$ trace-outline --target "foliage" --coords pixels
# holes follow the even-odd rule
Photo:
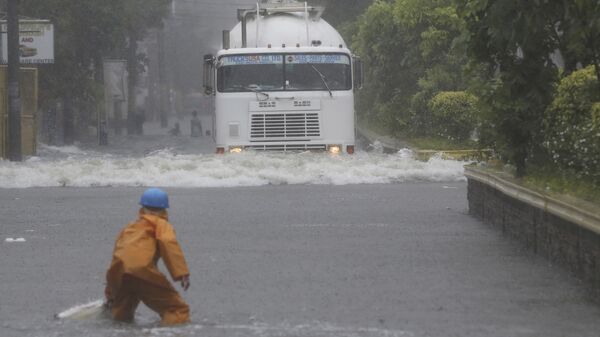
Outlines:
[[[575,72],[561,81],[555,98],[547,110],[544,119],[544,125],[545,145],[551,155],[553,162],[563,170],[576,172],[577,176],[590,178],[600,186],[600,125],[598,116],[600,111],[600,95],[599,84],[596,79],[594,66],[590,66],[584,69]]]
[[[122,7],[121,26],[128,32],[134,32],[138,39],[143,38],[148,29],[162,26],[162,19],[167,16],[172,0],[126,0],[120,2]]]
[[[407,143],[409,147],[419,149],[425,150],[446,151],[458,151],[468,149],[477,149],[477,143],[468,139],[464,141],[452,140],[454,141],[449,141],[447,137],[433,136],[421,137],[405,135],[402,139]]]
[[[383,124],[387,126],[387,131],[392,132],[396,129],[403,128],[403,119],[396,115],[396,111],[393,107],[397,105],[408,105],[408,99],[402,100],[397,93],[410,91],[414,91],[417,79],[403,63],[408,57],[403,46],[407,44],[405,37],[400,28],[395,22],[393,11],[393,4],[382,1],[376,1],[361,18],[358,25],[358,31],[353,42],[353,48],[357,54],[361,56],[365,64],[366,72],[365,87],[360,96],[359,103],[359,110],[363,111],[366,119],[383,121]]]
[[[557,35],[560,42],[559,47],[565,59],[565,65],[568,72],[574,71],[578,63],[586,65],[594,65],[594,69],[596,78],[600,83],[600,2],[596,0],[574,0],[574,1],[564,1],[560,12],[561,16],[557,31],[562,33]]]
[[[600,103],[597,102],[591,105],[591,119],[592,127],[596,129],[600,130]]]
[[[437,133],[435,116],[431,115],[429,105],[431,98],[440,92],[462,90],[466,88],[465,79],[463,75],[463,69],[467,62],[464,46],[457,38],[461,35],[464,29],[464,22],[457,16],[455,8],[450,1],[434,1],[430,2],[416,1],[405,1],[398,9],[410,27],[423,26],[424,30],[419,33],[419,48],[424,71],[418,81],[419,90],[411,99],[410,109],[413,116],[412,126],[414,133],[421,135],[432,135]],[[414,15],[421,19],[415,20]]]
[[[324,14],[324,18],[331,24],[339,28],[339,26],[345,23],[356,21],[359,15],[361,15],[366,8],[373,3],[373,0],[324,0],[320,1],[312,1],[311,4],[313,3],[323,5],[327,8]]]
[[[347,30],[353,37],[353,48],[365,61],[367,78],[365,89],[360,93],[358,111],[362,120],[388,126],[388,132],[417,139],[457,133],[465,137],[466,130],[449,130],[476,120],[480,131],[480,146],[492,146],[505,162],[515,165],[517,176],[524,175],[527,167],[560,164],[564,173],[582,177],[599,174],[600,146],[598,142],[600,118],[600,3],[596,0],[551,1],[499,0],[379,0],[369,7],[358,23]],[[453,115],[452,101],[446,92],[463,91],[467,88],[478,98],[477,111]],[[568,76],[579,67],[587,65],[585,84],[580,83],[582,75],[563,81],[555,98],[560,73]]]
[[[558,45],[555,28],[558,23],[556,13],[560,11],[560,2],[548,1],[478,0],[457,0],[460,16],[467,22],[467,30],[463,38],[468,46],[468,53],[473,62],[487,64],[487,80],[484,87],[478,88],[478,93],[482,100],[489,108],[489,130],[500,153],[517,167],[517,176],[524,175],[527,161],[540,152],[540,127],[544,112],[551,100],[558,71],[550,57]]]
[[[461,69],[466,62],[462,45],[455,43],[456,37],[461,34],[464,24],[458,16],[450,0],[396,0],[391,2],[376,1],[360,19],[357,32],[354,36],[353,49],[364,58],[367,71],[367,79],[364,90],[360,96],[359,110],[364,118],[388,125],[390,133],[403,134],[428,135],[431,131],[431,121],[428,106],[429,101],[438,91],[461,90],[465,87]]]
[[[452,141],[456,141],[463,142],[469,139],[477,124],[477,98],[473,95],[463,91],[455,92],[441,92],[434,96],[429,104],[432,115],[432,122],[433,128],[438,135]]]
[[[600,204],[600,190],[597,185],[591,184],[588,177],[584,177],[569,171],[557,171],[554,167],[550,166],[539,167],[533,166],[529,171],[527,176],[523,180],[526,186],[540,190],[551,195],[564,195],[594,203]]]
[[[50,20],[55,26],[55,65],[43,66],[40,72],[40,91],[44,100],[43,104],[66,95],[85,100],[91,98],[93,89],[94,59],[101,60],[102,55],[108,55],[116,49],[120,37],[118,33],[119,21],[110,8],[118,5],[121,1],[111,0],[100,2],[89,0],[74,1],[64,0],[48,0],[43,2],[32,0],[22,0],[20,13],[25,16]]]
[[[95,82],[101,80],[103,58],[127,58],[126,47],[131,36],[138,40],[143,38],[148,28],[160,26],[163,17],[167,15],[171,0],[53,0],[20,0],[20,11],[21,16],[50,20],[54,24],[55,38],[55,64],[40,66],[40,106],[46,107],[60,101],[66,106],[84,107],[95,106],[94,102],[101,101]],[[0,4],[5,6],[7,0],[2,0]]]

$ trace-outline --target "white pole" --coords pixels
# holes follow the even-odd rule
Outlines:
[[[260,5],[257,1],[257,8],[255,24],[256,24],[256,34],[255,43],[255,47],[258,48],[259,44],[259,33],[260,15]]]
[[[306,46],[310,46],[310,41],[309,28],[309,24],[308,7],[307,2],[305,2],[305,14],[306,28],[307,42]]]

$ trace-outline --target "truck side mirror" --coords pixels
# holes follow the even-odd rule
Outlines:
[[[353,56],[354,72],[354,86],[355,90],[362,89],[364,82],[364,68],[362,60],[357,56]]]
[[[206,95],[213,95],[215,92],[214,81],[215,83],[215,72],[214,65],[215,57],[209,53],[204,56],[203,73],[203,83],[204,91]]]

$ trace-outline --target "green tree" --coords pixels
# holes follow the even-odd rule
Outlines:
[[[435,95],[430,101],[429,106],[432,116],[432,130],[437,135],[448,139],[451,141],[459,141],[463,142],[469,139],[472,133],[476,128],[478,123],[477,104],[478,106],[477,97],[464,91],[449,91],[447,92],[441,92]]]
[[[402,57],[396,53],[401,49],[402,43],[402,33],[395,21],[393,13],[393,5],[383,1],[376,1],[367,11],[361,19],[359,23],[359,29],[357,37],[353,42],[353,46],[357,53],[361,55],[366,63],[369,71],[368,81],[373,82],[372,85],[379,88],[376,96],[380,96],[383,101],[392,99],[394,89],[383,84],[392,82],[396,78],[395,73],[400,70],[399,63],[397,59]]]
[[[135,90],[138,80],[138,76],[143,55],[138,55],[138,42],[144,38],[149,29],[158,27],[162,27],[162,19],[167,16],[170,4],[172,0],[126,0],[122,2],[123,9],[121,19],[121,24],[124,30],[127,41],[127,49],[128,79],[128,107],[127,130],[129,135],[135,133],[136,114],[141,112],[136,111],[136,95]]]
[[[144,37],[144,33],[150,28],[160,26],[163,18],[168,14],[170,0],[47,0],[43,1],[33,0],[21,0],[20,12],[22,16],[49,20],[55,25],[55,64],[40,66],[40,102],[42,107],[52,105],[59,101],[63,106],[65,125],[65,142],[70,143],[75,139],[74,123],[82,124],[82,128],[87,129],[86,121],[90,119],[95,102],[103,98],[99,96],[102,77],[102,59],[107,58],[126,58],[129,46],[137,48],[137,42]],[[131,70],[135,84],[139,59],[136,54]],[[7,0],[1,0],[0,5],[5,6]]]
[[[540,127],[545,109],[551,101],[557,76],[557,68],[550,57],[558,46],[556,28],[558,24],[557,13],[561,13],[561,2],[550,1],[508,0],[457,0],[460,15],[467,22],[467,30],[464,38],[468,46],[468,52],[473,61],[487,65],[487,85],[479,88],[478,92],[483,101],[490,107],[490,122],[498,150],[510,161],[515,164],[518,177],[525,174],[527,160],[534,154],[539,153],[541,141]]]
[[[464,23],[458,16],[451,0],[434,0],[424,1],[414,0],[396,0],[396,16],[402,27],[412,34],[414,41],[415,56],[414,64],[419,64],[422,71],[417,82],[419,91],[412,96],[410,108],[413,119],[411,123],[413,132],[422,135],[433,135],[435,128],[432,124],[436,117],[431,115],[430,101],[438,92],[465,90],[466,84],[463,75],[463,68],[467,61],[464,45],[460,44],[457,39],[462,33],[464,29]]]
[[[585,178],[596,184],[600,184],[600,92],[594,66],[588,67],[574,72],[561,80],[557,93],[553,101],[547,109],[543,123],[545,140],[544,145],[548,150],[554,163],[564,172],[572,172],[581,178]]]
[[[64,132],[64,139],[66,143],[72,143],[76,136],[75,125],[79,119],[83,125],[90,117],[88,113],[79,114],[75,112],[88,102],[94,101],[96,94],[94,78],[101,69],[99,65],[103,57],[114,54],[119,47],[118,42],[120,37],[119,30],[120,26],[118,16],[114,16],[114,11],[119,5],[120,1],[114,0],[109,0],[101,2],[90,0],[47,0],[42,2],[33,0],[22,0],[20,12],[24,16],[49,20],[55,25],[55,64],[40,67],[40,102],[42,107],[59,103],[63,106]]]
[[[376,1],[361,18],[358,25],[358,31],[352,45],[355,52],[363,58],[366,70],[365,89],[360,93],[359,108],[362,113],[362,118],[382,125],[392,132],[406,128],[409,117],[407,114],[403,116],[395,110],[395,106],[408,106],[410,94],[416,92],[417,88],[418,71],[409,65],[412,51],[406,48],[410,43],[409,37],[396,22],[394,14],[394,4],[383,1]]]
[[[376,1],[360,19],[353,46],[358,54],[365,59],[368,77],[364,92],[360,96],[359,110],[367,120],[376,119],[394,133],[408,133],[424,135],[432,133],[429,101],[437,92],[463,90],[465,87],[462,69],[466,63],[464,47],[457,42],[457,37],[461,35],[464,28],[464,22],[459,18],[451,0],[396,0],[392,2]]]
[[[373,3],[373,0],[323,0],[317,1],[310,2],[319,5],[323,5],[327,8],[323,16],[329,23],[337,27],[345,23],[356,21],[360,15],[364,12],[367,7]]]
[[[557,38],[560,43],[559,47],[565,59],[566,66],[569,73],[575,70],[578,62],[585,65],[593,65],[597,81],[600,82],[600,2],[596,0],[572,0],[562,2],[560,22],[557,31]]]

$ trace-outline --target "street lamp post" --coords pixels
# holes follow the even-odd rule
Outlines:
[[[19,0],[8,0],[7,5],[7,42],[8,46],[7,50],[8,54],[7,76],[8,80],[8,115],[9,133],[8,156],[11,161],[22,161],[21,136],[21,105],[19,81],[20,56],[19,51],[19,25],[18,12]]]

